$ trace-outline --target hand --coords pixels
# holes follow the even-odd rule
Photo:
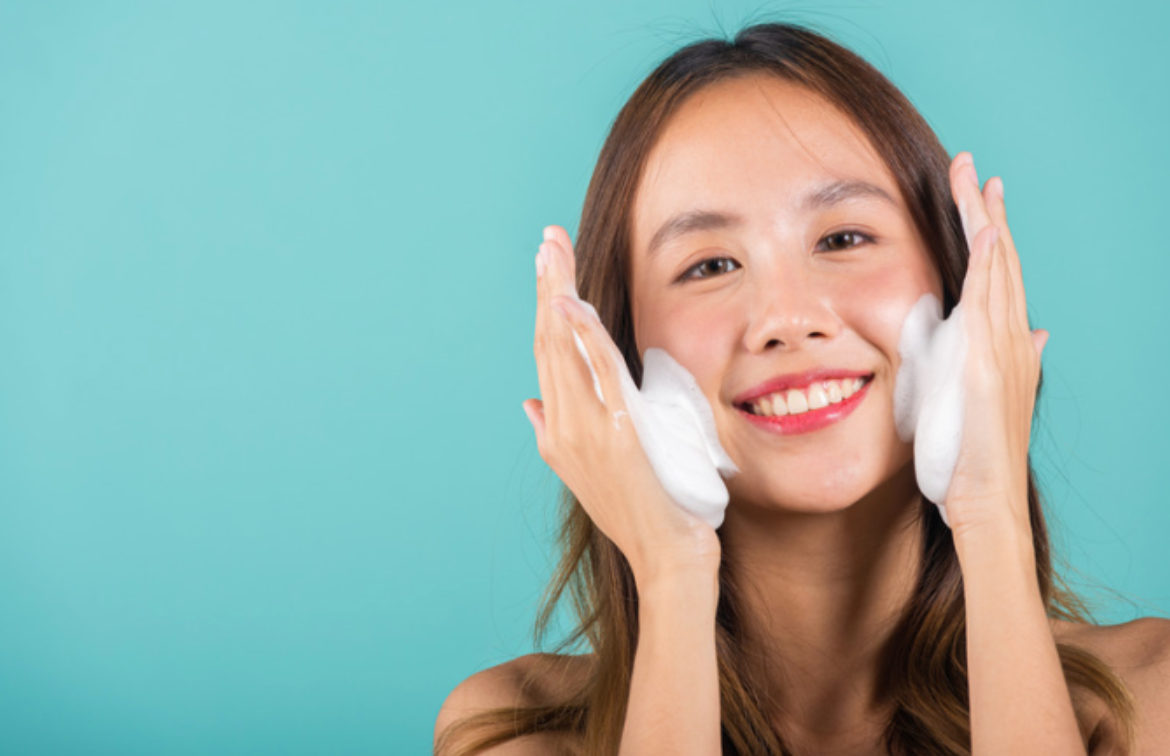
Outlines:
[[[950,171],[951,188],[964,225],[971,256],[960,300],[966,321],[968,345],[963,436],[959,457],[945,503],[950,524],[956,536],[987,524],[1000,525],[1008,522],[1031,537],[1027,500],[1027,460],[1033,411],[1043,350],[1050,333],[1029,328],[1020,261],[1007,224],[1001,178],[991,178],[980,191],[971,153],[961,152],[953,160]]]
[[[538,259],[537,312],[534,348],[542,400],[528,399],[523,406],[534,428],[540,455],[575,495],[595,525],[624,553],[639,581],[694,567],[717,572],[721,555],[719,539],[711,527],[681,508],[670,498],[657,477],[641,445],[621,393],[622,378],[633,384],[623,357],[600,321],[577,298],[575,286],[575,259],[567,232],[559,226],[548,226]],[[598,399],[590,372],[573,339],[574,330],[582,340],[600,383],[605,405]]]

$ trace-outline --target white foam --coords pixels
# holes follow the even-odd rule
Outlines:
[[[916,478],[923,495],[937,505],[944,522],[950,526],[945,505],[946,498],[958,459],[963,431],[965,375],[967,340],[962,303],[957,304],[948,318],[943,320],[941,303],[935,295],[929,293],[922,296],[910,310],[902,326],[898,349],[902,362],[895,380],[894,397],[895,422],[898,435],[905,442],[913,441]]]
[[[716,529],[722,524],[730,495],[722,478],[740,472],[719,442],[711,407],[691,374],[664,350],[650,347],[643,355],[643,388],[639,391],[623,360],[618,360],[623,401],[643,447],[662,486],[676,503]],[[898,349],[902,361],[894,387],[894,414],[898,436],[905,442],[913,441],[916,479],[925,497],[936,504],[945,523],[950,525],[944,504],[958,458],[963,429],[964,383],[967,343],[964,316],[961,302],[944,321],[940,301],[928,292],[917,301],[903,322]],[[573,332],[577,348],[589,368],[597,397],[605,404],[601,386],[582,340]],[[600,322],[595,309],[580,298],[576,299]],[[622,412],[612,415],[616,426]]]
[[[719,442],[713,412],[693,376],[664,350],[649,347],[642,356],[643,368],[642,387],[639,391],[623,360],[618,360],[622,398],[642,446],[659,480],[670,497],[681,507],[716,529],[721,526],[729,499],[729,492],[721,476],[740,472]],[[605,404],[601,386],[582,340],[574,331],[576,347],[589,367],[597,397]],[[600,322],[595,308],[578,298],[579,302]],[[618,410],[613,416],[616,426],[622,413]]]

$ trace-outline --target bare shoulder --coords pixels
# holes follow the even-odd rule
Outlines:
[[[469,716],[497,708],[528,707],[561,703],[587,682],[593,663],[592,655],[564,655],[535,653],[519,657],[471,675],[452,690],[440,710],[435,724],[435,741],[455,723]],[[548,756],[574,752],[563,737],[550,735],[520,737],[481,752],[487,756]]]
[[[1112,668],[1124,681],[1133,695],[1137,714],[1137,741],[1133,756],[1143,756],[1170,753],[1170,618],[1145,617],[1121,624],[1101,626],[1058,622],[1055,632],[1057,639],[1079,646],[1093,653]],[[1102,730],[1109,730],[1110,723],[1107,719],[1101,722]]]

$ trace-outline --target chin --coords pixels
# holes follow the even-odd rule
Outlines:
[[[880,458],[870,455],[865,459],[846,460],[844,464],[826,464],[796,460],[791,466],[773,466],[761,475],[753,475],[749,469],[727,481],[732,507],[743,506],[766,511],[809,514],[828,514],[848,509],[907,471],[913,477],[912,446],[902,445],[906,448],[892,449],[890,456]]]
[[[795,487],[788,485],[781,485],[774,488],[765,486],[761,491],[744,488],[730,491],[730,508],[742,507],[779,513],[828,514],[848,509],[864,497],[868,491],[865,487],[852,488],[810,485]]]

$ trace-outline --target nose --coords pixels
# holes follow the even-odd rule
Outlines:
[[[749,317],[744,339],[746,349],[752,353],[760,353],[770,349],[797,351],[807,348],[819,341],[827,342],[837,335],[842,327],[834,312],[830,287],[820,280],[816,273],[799,264],[777,264],[774,270],[759,273],[750,288]]]

